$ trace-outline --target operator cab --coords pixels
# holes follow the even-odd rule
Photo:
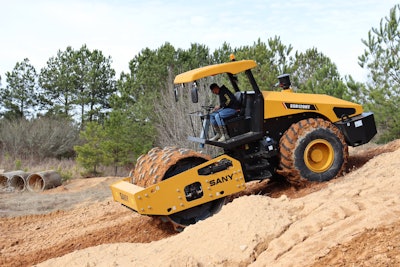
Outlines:
[[[189,137],[189,140],[200,143],[201,147],[207,144],[217,146],[226,149],[232,149],[252,142],[261,140],[264,135],[263,131],[264,119],[264,98],[253,76],[251,69],[255,68],[259,65],[253,60],[242,60],[236,61],[232,54],[230,62],[205,66],[182,73],[176,76],[174,80],[174,84],[185,84],[189,83],[193,85],[190,89],[193,103],[199,103],[198,91],[196,83],[199,79],[221,75],[227,75],[228,81],[226,85],[229,89],[241,99],[242,106],[239,112],[232,117],[224,121],[230,138],[222,142],[211,141],[209,136],[211,132],[210,121],[210,112],[212,108],[208,106],[202,106],[203,110],[192,112],[191,121],[194,132],[194,136]],[[201,120],[194,121],[192,117],[200,117]],[[201,128],[200,132],[197,130]]]
[[[259,140],[263,135],[262,129],[263,121],[263,98],[261,92],[257,93],[258,88],[254,81],[253,85],[250,85],[252,89],[256,88],[256,90],[242,91],[239,88],[237,78],[231,74],[227,73],[232,85],[228,86],[235,89],[234,95],[240,104],[240,109],[238,109],[236,114],[224,120],[230,138],[224,142],[213,141],[209,140],[212,135],[212,128],[210,125],[210,114],[213,107],[211,106],[202,106],[204,112],[193,112],[191,117],[200,117],[201,121],[201,128],[199,136],[189,136],[189,140],[200,143],[201,147],[207,144],[229,149],[254,141]],[[198,103],[198,91],[196,83],[193,83],[191,90],[192,103]],[[250,70],[246,70],[246,76],[251,78],[249,79],[251,82],[253,76]],[[191,122],[192,126],[196,123]]]

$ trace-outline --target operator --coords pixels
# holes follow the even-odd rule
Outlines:
[[[215,106],[210,115],[210,121],[216,133],[214,137],[210,138],[210,141],[214,141],[223,142],[229,139],[229,137],[226,126],[225,127],[224,119],[228,118],[236,114],[238,108],[240,108],[240,104],[235,97],[231,91],[223,85],[220,88],[216,83],[210,84],[210,89],[212,93],[218,95],[220,104]]]

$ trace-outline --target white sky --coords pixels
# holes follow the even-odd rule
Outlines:
[[[302,52],[309,48],[315,47],[331,59],[337,65],[341,75],[352,75],[357,81],[366,82],[365,71],[359,67],[357,58],[363,53],[365,47],[360,40],[367,38],[368,31],[373,27],[378,27],[381,19],[389,15],[390,8],[394,7],[399,1],[385,0],[333,0],[329,1],[313,0],[288,0],[284,1],[272,0],[211,0],[195,1],[173,0],[166,1],[154,0],[38,0],[32,1],[14,0],[0,0],[0,74],[4,85],[5,73],[12,70],[16,63],[27,57],[38,72],[43,68],[50,57],[55,57],[59,49],[63,51],[69,46],[78,51],[85,43],[90,50],[99,49],[105,57],[111,56],[118,78],[121,71],[129,71],[128,62],[144,48],[157,49],[167,41],[177,48],[188,49],[193,42],[208,46],[212,52],[226,41],[232,48],[253,44],[259,38],[264,42],[278,34],[285,45],[291,44],[295,50]]]

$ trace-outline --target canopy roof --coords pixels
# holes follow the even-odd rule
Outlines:
[[[174,82],[175,84],[191,82],[209,76],[213,76],[218,74],[227,73],[236,74],[255,67],[258,65],[254,60],[242,60],[240,61],[234,61],[226,63],[211,65],[191,70],[183,73],[176,76]]]

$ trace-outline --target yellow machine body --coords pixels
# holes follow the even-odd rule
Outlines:
[[[353,110],[353,116],[363,113],[363,109],[361,105],[337,98],[328,95],[320,94],[316,94],[296,93],[289,90],[284,90],[282,91],[262,91],[264,99],[264,119],[270,119],[285,116],[295,115],[299,113],[310,112],[321,114],[333,123],[341,120],[334,111],[334,107]]]
[[[151,186],[146,188],[141,187],[130,183],[130,177],[126,178],[114,183],[110,186],[114,200],[144,215],[168,215],[188,209],[244,190],[246,187],[241,165],[239,161],[226,155],[222,155],[204,163]],[[200,170],[221,161],[222,160],[228,160],[232,162],[231,166],[224,170],[205,175],[198,174]],[[192,185],[196,185],[202,192],[198,192],[198,198],[190,200],[185,189]]]

